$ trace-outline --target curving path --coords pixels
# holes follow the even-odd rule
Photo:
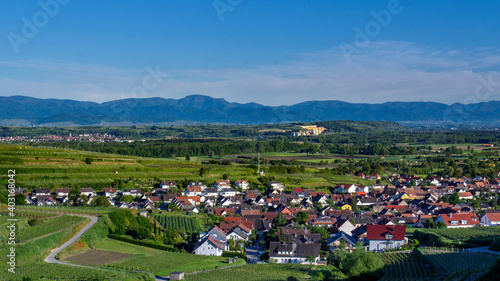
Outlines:
[[[65,249],[75,242],[98,221],[98,217],[92,216],[83,216],[81,217],[86,217],[91,219],[91,222],[86,226],[77,234],[68,241],[58,248],[53,250],[44,260],[45,262],[72,266],[90,268],[94,269],[107,270],[111,270],[109,269],[96,268],[94,267],[88,266],[69,263],[64,262],[57,259],[56,258],[57,255]],[[166,280],[170,280],[168,279],[170,278],[166,277],[155,276],[155,279],[159,281]]]
[[[82,217],[87,217],[91,219],[91,222],[86,226],[77,234],[68,241],[65,243],[60,247],[52,251],[44,260],[44,261],[48,263],[52,263],[68,265],[84,267],[88,266],[84,266],[72,264],[60,261],[61,260],[56,259],[57,254],[58,254],[65,249],[75,242],[87,231],[98,221],[98,217],[92,216],[84,216]]]

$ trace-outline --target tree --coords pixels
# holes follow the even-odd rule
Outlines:
[[[357,207],[357,203],[358,203],[356,198],[354,197],[352,197],[351,200],[351,204],[350,204],[352,212],[355,213],[357,213],[358,209]]]
[[[457,204],[461,202],[459,198],[459,194],[456,192],[452,194],[449,201],[450,203]]]
[[[85,158],[85,163],[89,165],[91,165],[93,161],[93,159],[89,157]]]
[[[15,200],[15,204],[18,205],[26,205],[26,196],[24,194],[20,193],[19,193],[14,196]]]
[[[140,239],[145,239],[150,237],[151,236],[151,232],[150,232],[149,228],[143,226],[139,228],[137,232],[137,237]]]
[[[81,206],[85,206],[87,205],[89,200],[87,195],[80,195],[80,204]]]
[[[318,280],[325,280],[324,276],[322,272],[318,271],[315,275],[315,278]]]
[[[344,262],[347,257],[348,254],[346,248],[346,244],[345,240],[341,239],[340,244],[340,246],[333,250],[333,255],[332,255],[329,257],[333,264],[337,267]]]
[[[344,260],[339,264],[339,268],[348,276],[352,279],[359,277],[362,275],[366,276],[365,280],[376,280],[380,278],[380,270],[384,265],[383,261],[379,257],[378,255],[372,252],[366,252],[362,246],[356,245],[356,249],[354,253],[348,254]]]
[[[99,195],[100,196],[96,196],[96,197],[92,202],[92,206],[96,207],[107,206],[111,206],[111,205],[107,197]]]
[[[277,226],[281,226],[286,224],[288,221],[281,212],[274,220],[274,222]]]
[[[191,157],[190,159],[190,154],[186,154],[185,159],[186,161],[190,161]]]
[[[128,202],[126,203],[130,203],[134,198],[133,196],[129,195],[124,195],[123,197],[123,201]]]
[[[316,258],[316,257],[312,255],[308,255],[306,258],[306,261],[311,263],[315,262]]]
[[[296,216],[296,221],[303,224],[306,223],[309,218],[309,214],[308,216],[307,212],[303,211],[299,211]]]
[[[200,168],[199,173],[200,177],[203,177],[208,173],[209,169],[205,167],[201,167],[203,168]]]
[[[76,205],[78,198],[80,198],[81,193],[80,192],[77,188],[73,188],[68,194],[68,196],[69,202],[73,202],[74,205]]]

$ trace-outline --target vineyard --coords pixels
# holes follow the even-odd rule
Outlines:
[[[77,214],[82,215],[103,215],[111,212],[117,209],[112,207],[77,207],[73,206],[69,207],[65,206],[59,206],[17,206],[15,211],[16,215],[41,218],[42,217],[52,216],[57,215],[73,215]]]
[[[500,226],[495,226],[491,227],[476,227],[468,228],[432,229],[425,229],[426,232],[432,232],[443,236],[449,239],[454,240],[458,240],[474,238],[489,237],[496,236],[500,236]]]
[[[429,248],[419,248],[415,253],[424,260],[434,265],[437,274],[443,274],[450,278],[462,278],[466,275],[486,271],[494,262],[499,257],[488,253],[471,252],[455,249],[442,249],[438,250]]]
[[[161,226],[166,229],[175,230],[179,230],[188,233],[199,233],[203,232],[203,227],[200,221],[193,217],[182,215],[159,214],[155,216],[156,219]]]
[[[385,253],[381,255],[383,262],[384,260],[385,265],[383,269],[384,273],[384,280],[392,280],[396,279],[405,280],[420,280],[427,279],[431,276],[431,272],[425,269],[424,265],[421,260],[416,257],[413,253],[409,252],[398,252],[394,253]]]
[[[20,243],[33,238],[54,232],[64,228],[76,225],[80,223],[85,220],[85,218],[76,216],[68,216],[64,215],[62,216],[58,216],[51,218],[43,219],[39,224],[32,226],[28,226],[21,229],[19,233],[16,237],[17,241],[15,242]]]
[[[248,265],[242,266],[197,273],[198,274],[189,274],[184,277],[186,281],[224,280],[227,281],[238,281],[242,280],[253,281],[285,281],[290,277],[294,277],[298,280],[310,280],[312,266],[308,265],[269,264],[254,264],[252,265]]]
[[[148,274],[144,273],[138,273],[103,270],[71,266],[42,263],[37,263],[35,264],[31,264],[23,265],[22,268],[18,268],[15,274],[11,273],[6,270],[0,271],[0,280],[10,281],[33,280],[44,280],[79,281],[104,280],[117,281],[148,280],[154,280],[154,278]]]

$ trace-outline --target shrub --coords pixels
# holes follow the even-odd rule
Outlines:
[[[131,238],[124,237],[112,234],[108,234],[108,238],[117,240],[133,244],[152,248],[162,250],[173,252],[177,252],[178,250],[174,248],[166,246],[167,245],[158,245],[147,241],[135,240]]]
[[[234,252],[225,251],[222,253],[222,257],[235,258],[233,257],[238,256],[238,258],[241,258],[246,260],[246,255],[244,253]]]

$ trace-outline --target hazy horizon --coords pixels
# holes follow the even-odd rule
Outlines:
[[[402,0],[342,2],[330,1],[236,1],[218,0],[193,3],[169,1],[150,1],[142,2],[42,0],[38,2],[20,2],[4,1],[0,3],[0,34],[4,35],[0,43],[0,96],[22,95],[39,98],[51,98],[103,102],[120,99],[157,97],[179,99],[189,95],[204,95],[240,103],[253,102],[270,106],[291,105],[312,100],[337,100],[352,103],[380,103],[396,101],[424,101],[448,104],[459,103],[466,104],[498,100],[500,81],[500,18],[494,13],[500,9],[500,2],[441,1],[433,2]]]

